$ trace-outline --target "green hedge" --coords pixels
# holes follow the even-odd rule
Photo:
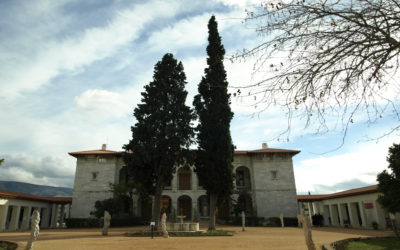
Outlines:
[[[245,225],[248,226],[264,226],[275,227],[279,227],[281,226],[281,222],[279,217],[260,217],[246,216],[245,219]],[[240,217],[228,216],[220,216],[218,220],[220,224],[232,225],[236,225],[241,226],[242,224],[242,218]],[[297,217],[283,217],[285,226],[289,227],[290,226],[298,226],[298,222]]]
[[[70,218],[66,219],[66,226],[72,228],[76,228],[95,227],[103,227],[104,220],[103,219],[91,218]],[[133,226],[140,225],[140,217],[133,217],[129,218],[112,218],[110,222],[110,227],[116,227]]]

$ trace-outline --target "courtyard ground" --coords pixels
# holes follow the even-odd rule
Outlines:
[[[246,231],[243,233],[241,227],[234,226],[216,225],[217,229],[221,229],[239,232],[233,236],[195,237],[170,237],[168,240],[161,237],[156,237],[152,239],[148,237],[125,237],[122,233],[144,230],[150,230],[149,226],[115,228],[109,228],[109,235],[104,237],[101,233],[101,228],[69,229],[42,229],[39,234],[38,239],[34,243],[34,250],[51,250],[74,249],[81,250],[132,249],[171,249],[194,250],[199,249],[204,250],[221,249],[225,250],[238,249],[265,249],[306,250],[305,240],[302,228],[289,227],[285,228],[273,227],[246,227]],[[321,228],[312,228],[313,239],[316,245],[319,250],[325,243],[346,238],[352,238],[378,236],[391,236],[395,233],[385,231],[325,227]],[[0,241],[10,241],[20,243],[18,250],[22,250],[30,236],[30,231],[21,232],[4,232],[0,233]],[[200,229],[206,230],[208,226],[200,226]]]

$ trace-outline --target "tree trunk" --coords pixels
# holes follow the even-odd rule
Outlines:
[[[216,230],[215,227],[215,216],[216,206],[218,195],[216,194],[210,194],[210,213],[209,226],[208,230]]]
[[[161,200],[163,188],[163,182],[164,176],[162,175],[158,176],[157,177],[157,181],[155,193],[154,198],[154,204],[152,217],[152,221],[155,222],[155,226],[154,229],[158,231],[159,229],[160,214],[161,204]]]

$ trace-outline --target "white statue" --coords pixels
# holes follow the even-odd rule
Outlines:
[[[280,217],[281,223],[281,227],[284,227],[283,215],[281,213]]]
[[[302,227],[300,222],[301,218],[301,215],[299,214],[297,214],[298,222],[298,227]]]
[[[243,210],[242,213],[242,231],[245,231],[245,214]]]
[[[110,226],[111,215],[110,215],[108,211],[105,211],[104,214],[104,225],[102,230],[102,234],[104,235],[108,235],[108,230]]]
[[[166,217],[167,219],[166,213],[163,213],[162,220],[162,228],[164,236],[164,238],[169,238],[168,231],[167,233],[166,226]]]
[[[301,210],[301,215],[298,216],[299,222],[302,223],[307,247],[308,247],[308,250],[316,250],[316,248],[314,243],[312,239],[311,224],[310,218],[309,217],[305,215],[304,209]]]
[[[39,233],[39,229],[40,215],[38,211],[36,210],[35,210],[32,215],[31,218],[31,235],[27,243],[26,250],[32,250],[33,248],[33,242],[36,240]]]

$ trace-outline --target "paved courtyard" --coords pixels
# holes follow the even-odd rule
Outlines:
[[[289,228],[265,227],[247,227],[245,232],[241,232],[241,227],[231,226],[217,225],[217,229],[223,229],[239,232],[231,237],[227,236],[219,237],[173,237],[166,239],[159,237],[152,239],[148,237],[124,237],[122,233],[144,230],[149,230],[149,226],[116,228],[110,228],[108,236],[101,236],[101,228],[69,229],[45,229],[41,230],[37,240],[34,244],[34,249],[38,250],[71,249],[95,250],[104,249],[179,249],[192,250],[199,249],[203,250],[220,249],[281,249],[306,250],[305,240],[302,228],[287,227]],[[313,228],[312,233],[317,249],[321,249],[322,245],[328,242],[346,238],[378,236],[388,236],[395,235],[391,232],[370,230],[324,227],[322,228]],[[17,250],[22,250],[29,238],[30,232],[6,232],[0,233],[0,240],[11,241],[19,243],[21,247]],[[201,226],[200,228],[205,230],[208,226]]]

